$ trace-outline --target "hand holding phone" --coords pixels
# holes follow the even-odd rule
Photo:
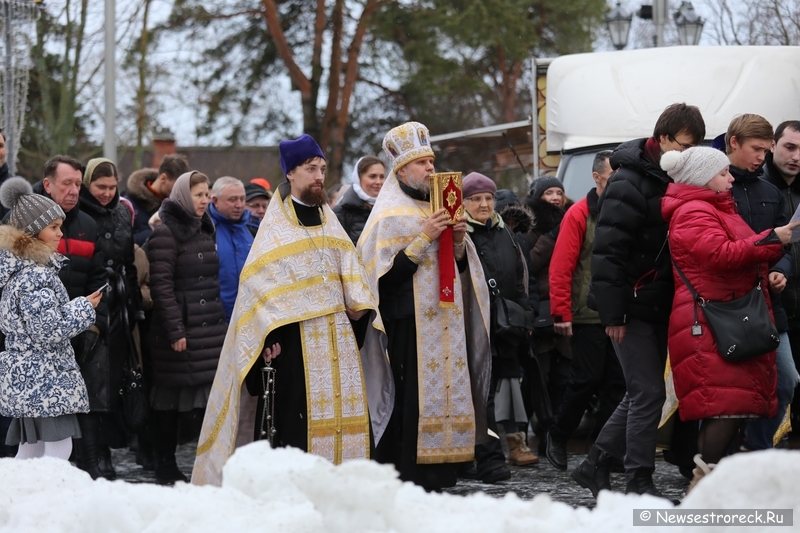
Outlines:
[[[102,292],[109,288],[110,286],[110,285],[107,281],[106,283],[96,290],[95,292]]]

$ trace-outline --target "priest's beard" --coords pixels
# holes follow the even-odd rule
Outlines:
[[[307,205],[314,206],[320,206],[328,202],[327,191],[323,187],[319,189],[314,189],[312,184],[301,191],[299,197],[300,201]]]
[[[410,169],[406,167],[405,180],[408,186],[418,191],[424,195],[428,195],[430,191],[429,173],[420,174],[416,174]]]

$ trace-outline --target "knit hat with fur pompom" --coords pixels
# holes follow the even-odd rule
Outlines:
[[[669,151],[663,154],[660,161],[661,168],[677,183],[688,184],[703,187],[713,178],[723,170],[730,165],[727,155],[717,149],[700,146],[686,149],[682,152],[676,151]]]
[[[57,219],[67,218],[62,208],[51,199],[41,195],[33,193],[31,186],[24,178],[16,177],[7,180],[0,188],[0,201],[4,207],[11,209],[7,219],[10,224],[33,236],[37,235],[45,228]]]

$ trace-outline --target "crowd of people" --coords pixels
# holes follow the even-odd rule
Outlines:
[[[187,413],[202,417],[192,483],[221,484],[223,466],[235,448],[260,439],[320,455],[335,463],[364,457],[395,466],[401,478],[433,491],[455,485],[460,476],[493,483],[511,478],[509,466],[530,467],[544,456],[555,469],[568,469],[567,441],[579,430],[594,443],[586,459],[571,472],[572,479],[595,495],[608,488],[611,469],[625,470],[628,493],[661,495],[653,480],[657,446],[666,444],[665,458],[696,483],[728,454],[777,447],[786,437],[800,354],[800,272],[796,262],[798,222],[790,222],[800,198],[800,120],[773,126],[757,114],[735,116],[724,134],[705,147],[706,126],[698,107],[673,103],[662,112],[651,135],[596,154],[591,171],[596,185],[582,198],[570,199],[556,177],[538,177],[523,200],[485,175],[468,171],[460,181],[463,211],[432,210],[430,176],[436,169],[427,127],[414,121],[389,130],[383,141],[384,159],[369,155],[357,160],[349,188],[325,191],[326,155],[308,134],[282,142],[279,148],[284,181],[273,190],[268,182],[223,176],[212,180],[179,155],[166,156],[159,168],[133,171],[122,195],[116,163],[100,157],[83,163],[61,154],[46,162],[42,180],[32,185],[0,168],[0,325],[4,344],[0,359],[0,410],[5,456],[71,458],[94,479],[116,477],[109,449],[127,446],[137,449],[137,462],[163,483],[189,480],[174,458]],[[738,362],[727,355],[705,313],[705,302],[731,302],[755,291],[775,327],[772,347]],[[131,376],[141,378],[142,401],[129,394]]]

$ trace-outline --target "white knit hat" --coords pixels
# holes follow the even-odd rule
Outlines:
[[[675,182],[703,187],[725,168],[730,165],[727,155],[721,151],[713,148],[700,146],[687,149],[682,152],[674,151],[668,151],[662,155],[660,165]]]

